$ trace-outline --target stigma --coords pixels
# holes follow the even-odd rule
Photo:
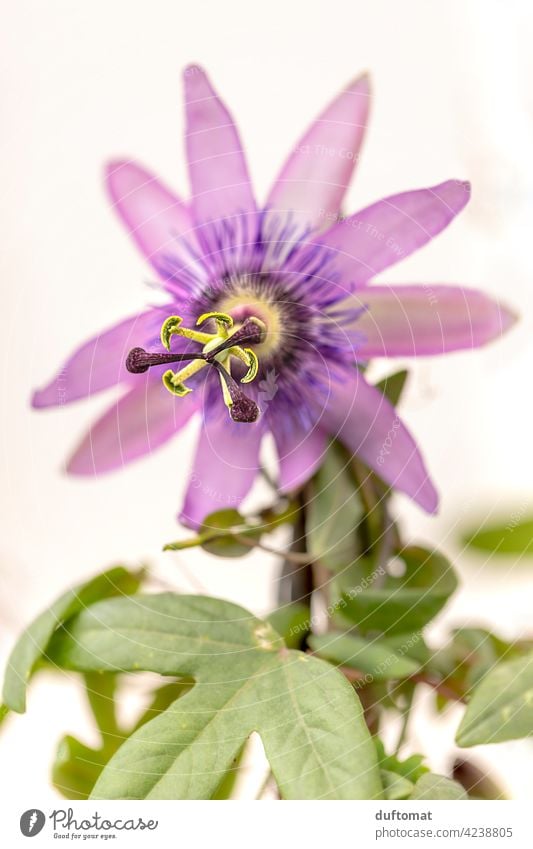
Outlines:
[[[180,364],[179,370],[168,369],[162,376],[162,383],[168,391],[179,397],[187,396],[192,390],[187,384],[188,380],[206,367],[210,367],[217,372],[221,387],[223,400],[233,421],[252,423],[259,417],[259,408],[253,399],[246,396],[240,385],[252,382],[258,373],[258,359],[253,349],[249,345],[260,345],[266,337],[266,326],[260,319],[253,316],[246,318],[240,326],[236,327],[231,315],[221,312],[209,312],[201,315],[196,322],[196,329],[183,327],[181,316],[169,316],[161,327],[161,342],[169,353],[148,352],[141,348],[132,348],[126,360],[126,367],[129,372],[135,374],[145,373],[152,366]],[[190,354],[175,354],[171,352],[171,339],[174,334],[200,344],[200,351]],[[235,361],[243,363],[247,370],[238,383],[230,372]],[[215,332],[206,332],[203,328],[209,321]]]

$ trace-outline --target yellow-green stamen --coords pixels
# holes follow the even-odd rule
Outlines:
[[[208,365],[214,366],[219,374],[224,401],[235,421],[254,422],[259,413],[257,405],[243,393],[231,374],[232,359],[237,359],[248,368],[240,383],[250,383],[257,376],[259,365],[254,350],[239,343],[259,344],[264,337],[266,328],[260,320],[252,317],[245,320],[240,327],[235,329],[233,319],[229,314],[218,312],[208,312],[200,316],[196,323],[198,327],[212,320],[217,331],[211,333],[184,327],[180,316],[169,316],[161,327],[161,340],[164,347],[170,352],[171,339],[174,334],[201,344],[203,350],[197,354],[164,354],[150,353],[138,348],[131,351],[126,362],[127,369],[133,373],[142,373],[152,366],[167,363],[188,361],[186,366],[175,372],[169,368],[162,376],[163,384],[168,391],[181,398],[192,391],[185,382]]]

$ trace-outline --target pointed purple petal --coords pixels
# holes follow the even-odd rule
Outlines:
[[[242,145],[232,117],[214,90],[204,71],[195,65],[186,69],[184,76],[187,126],[186,133],[186,143],[190,179],[193,198],[192,206],[195,223],[200,226],[241,215],[255,217],[256,207]]]
[[[379,356],[408,356],[441,354],[449,351],[479,347],[501,336],[514,323],[515,318],[510,311],[480,291],[457,287],[427,284],[423,285],[389,286],[383,285],[368,287],[355,293],[345,303],[356,308],[361,307],[365,309],[355,324],[357,331],[361,333],[364,341],[357,348],[357,355],[362,359]]]
[[[93,425],[72,456],[67,466],[68,473],[75,475],[98,475],[121,467],[133,460],[151,452],[163,444],[183,427],[197,408],[193,395],[178,399],[167,391],[159,380],[143,375],[136,386],[123,396]]]
[[[266,208],[281,212],[292,211],[294,220],[304,226],[323,228],[330,225],[341,209],[343,198],[359,156],[359,152],[367,124],[370,101],[369,78],[365,74],[353,81],[326,108],[300,139],[281,171],[273,187],[266,204]]]
[[[290,429],[281,425],[272,427],[279,461],[279,482],[280,490],[286,493],[297,489],[311,477],[319,466],[325,455],[327,438],[325,433],[318,425],[308,431],[304,430],[302,424],[298,427],[293,423]]]
[[[260,423],[252,424],[238,424],[231,421],[224,411],[219,418],[210,418],[204,419],[191,475],[183,507],[179,517],[181,523],[196,529],[208,514],[218,510],[238,507],[251,488],[259,470],[259,451],[263,430]]]
[[[438,496],[426,470],[422,457],[412,437],[397,415],[393,407],[378,390],[368,384],[360,373],[356,372],[353,378],[342,384],[333,384],[331,396],[323,415],[323,420],[328,426],[333,437],[337,438],[359,457],[389,485],[407,494],[427,512],[433,513],[437,510]]]
[[[184,235],[190,245],[195,246],[196,242],[191,214],[185,205],[150,172],[138,164],[128,161],[117,161],[109,164],[106,170],[106,181],[111,200],[117,213],[145,257],[165,281],[167,277],[165,270],[172,259],[175,265],[183,265],[187,267],[191,260],[191,253],[184,253],[180,240]]]
[[[151,309],[127,319],[94,337],[75,351],[58,373],[43,389],[35,391],[32,400],[32,407],[37,408],[61,406],[94,394],[131,378],[125,368],[125,361],[130,348],[137,346],[147,347],[153,338],[158,338],[161,325],[169,311]]]
[[[334,225],[331,229],[316,237],[315,242],[337,251],[336,267],[341,277],[341,283],[348,293],[423,246],[444,229],[465,206],[470,196],[470,185],[464,182],[452,180],[433,187],[401,193],[382,200]]]

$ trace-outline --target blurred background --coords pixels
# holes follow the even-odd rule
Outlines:
[[[286,153],[315,114],[352,76],[369,69],[373,78],[374,105],[362,158],[347,199],[351,212],[385,195],[454,178],[472,180],[472,202],[447,232],[386,274],[387,282],[460,283],[479,287],[502,299],[522,315],[521,325],[489,349],[408,363],[412,374],[401,412],[419,440],[443,500],[439,516],[430,519],[399,495],[394,501],[408,538],[440,546],[453,560],[462,578],[461,590],[439,618],[431,636],[436,643],[454,624],[483,625],[510,639],[532,635],[533,558],[466,552],[460,543],[465,530],[500,518],[533,513],[532,393],[533,349],[533,16],[528,2],[423,2],[275,0],[261,6],[241,0],[198,0],[184,5],[165,0],[81,4],[66,0],[4,2],[1,41],[1,312],[2,486],[0,492],[0,667],[24,624],[67,587],[113,563],[150,563],[161,585],[226,597],[262,614],[275,605],[279,567],[275,557],[254,553],[242,559],[222,561],[198,551],[163,555],[160,548],[181,533],[175,521],[195,439],[195,423],[154,455],[100,481],[66,478],[62,465],[85,428],[111,400],[103,395],[61,410],[35,413],[28,408],[31,389],[47,381],[62,359],[82,340],[152,300],[151,274],[116,219],[102,188],[102,166],[110,157],[134,157],[150,167],[182,195],[187,195],[180,72],[190,61],[203,64],[239,122],[258,196],[263,199]],[[27,716],[11,718],[0,739],[3,778],[11,801],[55,798],[47,775],[59,736],[71,731],[91,743],[82,695],[71,679],[40,676],[31,691]],[[531,742],[526,741],[479,748],[474,755],[516,798],[532,798]],[[409,742],[413,750],[427,751],[433,770],[445,770],[461,708],[434,718],[422,704]],[[372,373],[380,377],[395,364],[375,362]]]

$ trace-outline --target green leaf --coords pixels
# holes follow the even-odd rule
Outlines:
[[[396,774],[409,780],[412,784],[416,783],[421,776],[427,774],[430,770],[423,764],[424,758],[421,754],[414,754],[402,761],[394,754],[387,755],[383,743],[380,738],[374,736],[374,740],[381,770]]]
[[[362,632],[379,631],[389,634],[403,632],[408,629],[414,631],[421,629],[440,611],[457,586],[457,580],[451,566],[445,557],[437,552],[414,546],[403,548],[396,556],[405,563],[405,572],[403,576],[397,577],[387,574],[381,586],[376,586],[377,580],[362,592],[355,592],[355,588],[344,588],[342,595],[346,604],[343,610],[343,615],[355,623]]]
[[[463,688],[466,693],[474,686],[502,659],[510,660],[520,652],[519,648],[500,639],[495,635],[485,629],[463,628],[454,631],[450,648],[456,661],[456,667],[450,677],[463,677]]]
[[[93,749],[71,735],[66,735],[59,743],[52,769],[52,781],[55,787],[66,799],[88,799],[103,769],[129,734],[117,728],[116,733],[105,736],[103,746]]]
[[[296,649],[301,647],[310,630],[311,622],[311,613],[308,606],[299,602],[295,602],[290,604],[285,605],[269,614],[267,620],[272,627],[282,636],[287,647]]]
[[[400,370],[388,376],[376,384],[376,388],[380,390],[385,397],[390,401],[393,406],[397,406],[402,394],[408,375],[408,371],[404,369],[405,370]]]
[[[122,746],[101,775],[91,795],[95,798],[131,798],[210,799],[251,732],[258,731],[283,799],[333,799],[380,798],[381,786],[375,749],[365,723],[360,702],[345,678],[331,666],[304,653],[289,650],[271,626],[235,605],[212,598],[163,594],[105,600],[84,611],[56,634],[49,650],[51,659],[62,667],[83,671],[133,671],[143,669],[166,675],[191,675],[197,684],[156,718],[142,726]]]
[[[489,631],[479,628],[459,628],[453,632],[451,640],[431,657],[427,665],[428,672],[446,683],[446,692],[438,696],[437,707],[442,709],[449,700],[464,699],[481,680],[503,660],[509,661],[524,654],[531,649],[531,644],[524,642],[508,643]]]
[[[511,518],[507,522],[484,526],[480,529],[465,536],[464,541],[465,545],[484,551],[488,551],[500,554],[533,554],[533,518],[528,518],[521,521]]]
[[[306,507],[306,525],[308,549],[313,559],[318,560],[329,570],[336,571],[344,568],[358,557],[356,530],[363,513],[357,488],[350,470],[350,464],[340,447],[334,443],[329,447],[324,461],[313,479],[311,487],[311,496]]]
[[[99,756],[99,752],[88,747],[72,736],[68,735],[60,740],[52,768],[52,784],[64,798],[75,800],[87,799],[95,783],[103,765],[95,766],[97,760]]]
[[[67,735],[60,741],[52,769],[52,781],[57,790],[67,799],[79,800],[88,798],[104,766],[122,741],[117,741],[114,749],[94,749],[87,746],[72,736]]]
[[[417,663],[396,653],[386,642],[375,639],[371,640],[335,632],[330,632],[323,635],[313,635],[308,640],[310,647],[322,657],[338,665],[358,670],[370,676],[375,681],[406,678],[416,673],[420,667]]]
[[[87,698],[104,743],[108,734],[114,735],[118,732],[115,699],[117,683],[115,674],[87,672],[84,677]]]
[[[411,781],[402,776],[390,771],[381,769],[380,773],[384,789],[385,798],[389,800],[396,800],[407,799],[413,791],[414,785]]]
[[[501,662],[484,677],[473,693],[456,735],[456,742],[462,747],[506,741],[533,735],[533,651],[524,656],[507,662]]]
[[[84,584],[80,585],[64,594],[26,629],[16,644],[9,659],[4,681],[3,696],[6,705],[16,712],[24,713],[26,705],[26,688],[36,665],[46,653],[48,645],[55,631],[66,621],[75,614],[99,600],[108,597],[130,594],[137,591],[142,577],[142,572],[131,572],[123,567],[115,567]]]
[[[261,530],[254,527],[248,527],[246,520],[236,509],[224,509],[211,514],[205,519],[200,531],[200,536],[204,535],[204,540],[201,547],[206,551],[217,556],[228,557],[240,557],[250,552],[250,547],[236,539],[236,534],[247,539],[259,541],[261,534]],[[210,534],[219,530],[225,534],[209,538]]]
[[[460,800],[469,799],[462,786],[457,782],[440,775],[431,773],[427,773],[419,778],[410,797],[410,800]]]
[[[416,631],[412,633],[406,632],[391,633],[386,636],[386,644],[402,656],[412,661],[417,664],[418,668],[425,666],[431,659],[434,653],[430,650],[422,636],[421,631]]]
[[[115,706],[115,698],[119,676],[114,673],[104,672],[85,672],[84,676],[88,698],[102,738],[102,745],[98,748],[91,748],[70,735],[65,736],[59,744],[52,772],[52,780],[57,789],[68,799],[87,799],[104,767],[127,737],[135,730],[160,714],[179,698],[191,689],[194,684],[191,678],[172,681],[155,690],[150,705],[141,715],[133,729],[126,730],[117,724]]]

